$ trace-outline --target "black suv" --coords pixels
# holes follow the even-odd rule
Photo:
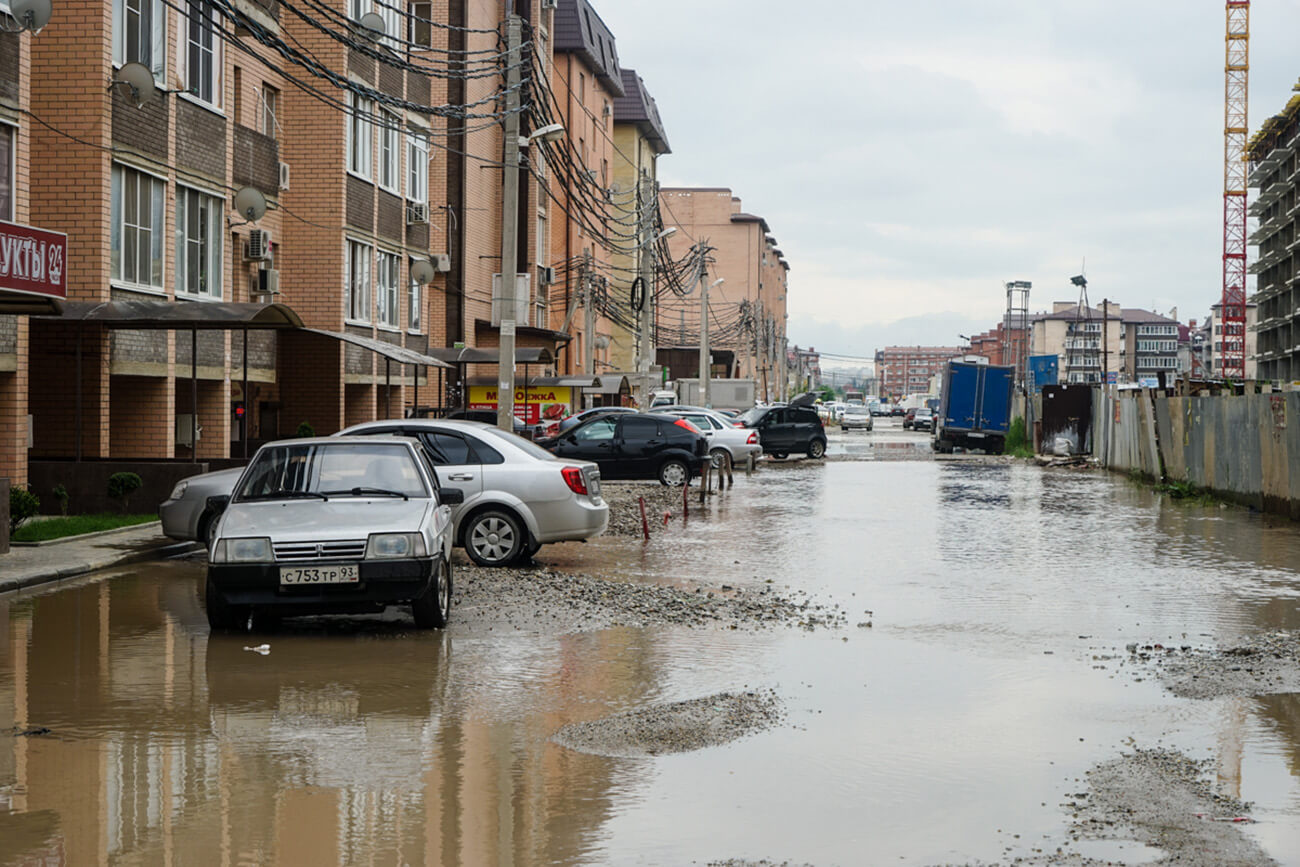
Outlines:
[[[597,415],[554,438],[539,440],[538,444],[564,458],[588,460],[598,463],[602,480],[627,479],[658,479],[663,485],[678,486],[687,484],[691,477],[698,475],[707,456],[707,441],[700,431],[688,421],[656,413],[618,413]]]
[[[792,453],[801,452],[814,459],[822,458],[825,454],[827,441],[822,422],[815,409],[799,406],[776,406],[772,407],[756,407],[744,413],[739,417],[746,427],[757,430],[764,453],[777,458],[785,458]]]

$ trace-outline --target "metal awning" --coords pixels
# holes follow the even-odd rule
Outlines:
[[[479,348],[471,347],[461,348],[429,348],[428,354],[442,361],[455,365],[482,364],[500,364],[500,352],[498,347]],[[519,364],[554,364],[554,357],[550,351],[543,347],[515,347],[515,362]]]
[[[601,394],[630,394],[630,384],[626,376],[620,375],[615,376],[605,375],[598,378],[595,386],[586,387],[586,391]]]
[[[59,316],[63,301],[56,297],[38,293],[13,290],[0,288],[0,315],[14,315]]]
[[[599,379],[592,377],[529,377],[519,376],[517,382],[522,386],[526,380],[527,386],[550,387],[568,387],[591,390],[599,386]],[[494,387],[498,384],[495,377],[468,377],[465,381],[465,385]]]
[[[266,304],[239,302],[161,301],[120,301],[88,302],[62,301],[62,315],[48,318],[66,321],[100,324],[108,328],[133,329],[203,330],[274,329],[303,328],[303,322],[291,308],[280,303]]]
[[[403,364],[452,369],[454,366],[429,355],[423,354],[403,346],[368,337],[346,333],[307,328],[300,328],[302,332],[324,336],[371,350],[387,359]]]

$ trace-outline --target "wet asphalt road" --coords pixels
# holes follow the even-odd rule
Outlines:
[[[538,558],[548,570],[719,595],[778,593],[819,603],[844,613],[835,625],[619,626],[515,615],[463,587],[465,611],[441,635],[410,632],[403,617],[299,625],[280,634],[210,638],[203,618],[200,563],[145,565],[0,601],[0,863],[413,864],[700,864],[728,859],[816,864],[997,863],[1057,850],[1139,864],[1162,854],[1131,839],[1072,842],[1069,807],[1090,769],[1136,747],[1163,748],[1212,762],[1214,784],[1254,805],[1242,834],[1279,863],[1300,865],[1300,696],[1180,699],[1127,659],[1130,642],[1224,646],[1267,629],[1300,629],[1300,530],[1239,509],[1171,503],[1121,477],[984,458],[931,460],[927,438],[883,421],[874,433],[833,434],[829,460],[767,466],[686,519],[676,512],[647,545],[627,535],[547,548]],[[683,752],[579,750],[552,739],[595,720],[722,695],[761,695],[773,720],[759,729]]]

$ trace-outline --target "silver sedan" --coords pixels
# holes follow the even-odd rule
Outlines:
[[[715,467],[722,467],[727,460],[733,464],[744,463],[751,455],[756,459],[762,455],[762,449],[757,430],[734,426],[732,419],[710,409],[682,407],[666,413],[688,420],[698,428],[708,441],[709,454]]]
[[[456,542],[476,564],[498,567],[530,558],[543,544],[591,538],[603,532],[609,523],[608,505],[600,495],[600,469],[592,462],[560,459],[528,441],[483,423],[463,420],[406,419],[369,422],[347,428],[334,436],[383,434],[415,437],[434,461],[440,486],[464,491],[464,503],[453,506]],[[235,469],[200,475],[180,482],[159,509],[164,532],[172,538],[201,540],[210,545],[214,514],[207,497],[229,495],[243,470]]]

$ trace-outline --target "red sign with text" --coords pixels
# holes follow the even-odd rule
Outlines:
[[[19,224],[0,221],[0,289],[37,294],[63,299],[67,298],[66,271],[66,235]]]

